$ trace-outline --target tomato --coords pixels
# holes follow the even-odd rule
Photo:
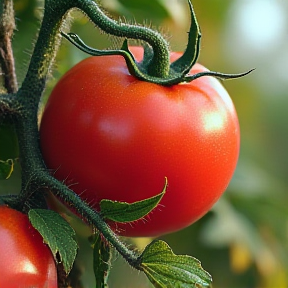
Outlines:
[[[0,206],[0,237],[1,241],[0,250],[0,268],[1,272],[0,283],[0,287],[7,288],[19,288],[32,287],[57,288],[57,271],[53,256],[49,248],[43,243],[43,239],[39,232],[34,229],[30,223],[26,215],[5,206]]]
[[[138,80],[129,74],[122,56],[89,57],[79,63],[66,73],[54,88],[43,113],[40,129],[40,141],[44,159],[48,168],[53,169],[55,177],[66,182],[66,184],[97,210],[99,201],[103,199],[132,202],[151,197],[161,192],[164,185],[164,178],[168,178],[167,191],[159,206],[145,217],[143,221],[127,224],[115,224],[114,227],[120,235],[131,236],[157,236],[179,230],[193,223],[207,212],[226,189],[235,169],[238,158],[240,137],[238,120],[232,100],[219,81],[211,77],[202,77],[190,83],[185,83],[167,87]],[[139,47],[130,48],[137,60],[141,60],[143,52]],[[197,63],[191,70],[191,74],[208,70]],[[171,52],[171,60],[175,60],[180,54]]]

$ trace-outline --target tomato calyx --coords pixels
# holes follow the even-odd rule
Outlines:
[[[161,71],[154,71],[155,55],[155,48],[153,45],[143,44],[144,52],[144,56],[141,62],[136,61],[128,46],[128,39],[126,38],[123,43],[121,48],[117,50],[101,50],[93,48],[85,44],[83,40],[76,33],[66,33],[61,30],[61,35],[82,51],[93,56],[119,55],[124,57],[128,69],[130,74],[141,80],[154,83],[165,86],[172,86],[181,83],[190,82],[198,78],[205,76],[211,76],[222,79],[222,80],[242,77],[248,74],[255,69],[252,69],[243,73],[235,74],[229,74],[211,71],[206,71],[190,75],[188,74],[191,69],[198,59],[200,51],[201,33],[191,1],[188,0],[190,10],[191,22],[187,46],[181,57],[171,63],[169,62],[165,66],[165,60],[162,64]],[[169,71],[166,74],[165,71]]]

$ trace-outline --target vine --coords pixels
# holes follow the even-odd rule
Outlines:
[[[39,33],[25,79],[19,89],[16,78],[11,41],[15,28],[13,5],[13,0],[4,0],[0,7],[0,63],[3,76],[3,85],[6,92],[0,95],[0,124],[12,124],[16,132],[19,145],[19,156],[22,174],[21,192],[16,196],[5,196],[1,199],[10,206],[16,209],[27,212],[36,208],[46,208],[43,199],[47,190],[50,191],[69,207],[76,211],[84,221],[97,230],[109,245],[118,251],[123,258],[133,267],[144,272],[156,287],[172,287],[171,283],[177,287],[193,287],[197,286],[208,287],[212,281],[209,274],[201,268],[199,261],[189,256],[176,256],[167,244],[161,241],[151,242],[142,253],[138,253],[128,248],[118,237],[104,220],[103,216],[78,197],[75,193],[61,182],[55,179],[46,168],[39,146],[38,121],[38,110],[41,97],[45,88],[48,77],[63,35],[77,47],[87,52],[105,54],[112,53],[124,56],[131,73],[138,74],[139,78],[164,85],[171,85],[185,81],[191,81],[199,77],[210,75],[223,78],[233,78],[243,76],[250,72],[235,75],[207,72],[194,76],[185,76],[197,59],[201,35],[191,2],[188,1],[192,18],[187,48],[182,58],[171,64],[169,60],[169,44],[158,32],[145,27],[120,23],[107,17],[93,0],[45,0],[44,13]],[[147,43],[143,63],[135,63],[133,56],[129,51],[126,39],[121,49],[115,51],[101,52],[85,45],[77,35],[62,32],[61,29],[69,11],[75,8],[79,9],[90,18],[96,27],[111,35],[127,39],[137,39]],[[169,267],[169,275],[162,275],[154,271],[155,265],[161,267],[165,264]],[[149,212],[158,204],[160,196],[149,206]],[[107,249],[97,240],[98,249]],[[162,256],[162,262],[158,260],[160,252]],[[147,201],[143,201],[142,205],[147,205]],[[108,259],[108,255],[100,254]],[[35,202],[41,203],[35,206]],[[41,232],[39,227],[35,227]]]

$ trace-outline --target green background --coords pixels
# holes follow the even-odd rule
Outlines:
[[[241,151],[237,169],[226,193],[207,215],[190,227],[182,231],[163,237],[177,254],[189,254],[200,259],[204,268],[212,274],[215,288],[288,288],[288,196],[287,192],[288,184],[288,112],[288,75],[286,71],[288,64],[288,3],[280,0],[194,0],[193,3],[202,32],[202,47],[199,61],[211,70],[229,73],[237,73],[256,68],[254,72],[242,79],[225,81],[224,84],[234,102],[238,113],[241,129]],[[102,0],[101,4],[115,20],[120,17],[129,23],[136,22],[158,28],[170,41],[172,50],[182,51],[185,47],[189,22],[188,7],[185,0]],[[18,80],[20,85],[24,77],[40,23],[43,7],[39,1],[29,0],[15,0],[17,30],[13,42]],[[78,33],[89,45],[99,48],[108,48],[115,47],[120,43],[111,37],[99,32],[80,12],[72,12],[71,17],[78,20],[72,21],[71,31]],[[110,288],[151,287],[144,276],[132,270],[116,255],[111,273]],[[63,41],[43,99],[45,99],[61,75],[77,62],[87,56],[63,39]],[[79,253],[78,264],[83,272],[83,287],[92,287],[93,279],[89,272],[89,268],[91,251],[84,239],[80,240],[81,253]],[[9,180],[0,182],[0,193],[18,193],[20,185],[20,177],[19,166]],[[135,239],[132,244],[137,244],[140,248],[149,243],[150,239]],[[3,158],[5,139],[0,139],[1,157]],[[80,235],[85,235],[85,229],[79,226]]]

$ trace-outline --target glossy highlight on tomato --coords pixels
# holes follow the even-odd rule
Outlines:
[[[0,287],[7,288],[41,287],[46,288],[57,288],[57,271],[53,256],[48,246],[44,244],[42,236],[33,228],[28,219],[27,215],[2,205],[0,208],[0,237],[1,241],[0,250]]]
[[[219,198],[227,187],[235,169],[238,160],[240,137],[238,118],[233,104],[228,94],[219,81],[211,77],[202,77],[192,82],[166,87],[138,80],[129,74],[125,62],[121,56],[102,56],[87,58],[75,66],[62,77],[52,92],[43,114],[40,129],[40,140],[44,159],[48,169],[53,169],[55,177],[66,182],[83,199],[97,209],[99,201],[103,199],[132,202],[154,196],[162,191],[166,176],[168,180],[167,191],[159,206],[143,219],[130,224],[118,224],[112,225],[121,236],[157,236],[179,230],[193,223],[205,214]],[[144,53],[140,47],[130,47],[138,62]],[[208,70],[197,63],[189,73],[193,74]],[[180,53],[171,53],[171,62],[179,57]]]

